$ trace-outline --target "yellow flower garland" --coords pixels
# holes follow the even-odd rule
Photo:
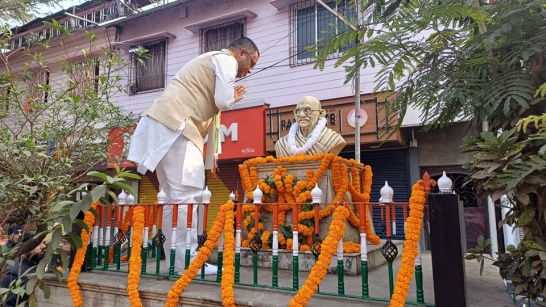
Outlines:
[[[132,232],[132,239],[131,256],[129,260],[129,267],[127,291],[131,306],[141,307],[142,303],[139,295],[138,286],[140,280],[142,259],[141,255],[143,240],[143,235],[145,219],[145,210],[143,206],[138,206],[133,209],[132,220],[133,229]]]
[[[182,276],[175,282],[170,290],[169,290],[167,298],[166,307],[176,307],[178,303],[181,294],[184,290],[191,282],[210,255],[216,245],[224,227],[228,211],[233,212],[234,204],[231,200],[220,207],[220,211],[217,216],[210,231],[207,234],[207,239],[203,246],[199,250],[199,252],[188,268],[184,272]]]
[[[295,307],[306,306],[311,298],[317,290],[319,285],[327,273],[327,269],[331,262],[332,258],[336,252],[338,243],[344,235],[345,223],[346,220],[349,215],[349,210],[342,206],[338,206],[333,215],[332,221],[329,227],[329,233],[321,247],[321,252],[317,261],[311,270],[307,279],[304,284],[299,290],[292,300],[290,300],[289,305],[291,307]]]
[[[404,249],[402,255],[402,261],[396,280],[394,291],[389,306],[396,307],[403,307],[409,290],[409,286],[414,272],[414,261],[418,254],[418,247],[422,225],[423,213],[424,207],[426,200],[425,184],[423,180],[420,180],[413,185],[410,200],[410,213],[406,223],[406,239],[404,242]]]
[[[228,210],[226,213],[226,219],[224,225],[224,248],[223,269],[221,283],[221,294],[223,306],[230,307],[235,307],[234,287],[235,273],[234,261],[235,257],[234,251],[235,247],[235,239],[234,235],[235,231],[233,226],[234,224],[234,214],[233,210]]]
[[[77,249],[75,257],[67,281],[67,285],[69,290],[72,297],[73,302],[74,306],[79,307],[83,306],[83,299],[80,292],[80,288],[77,282],[79,275],[81,272],[81,268],[85,260],[85,256],[87,249],[88,244],[92,231],[95,218],[91,211],[87,211],[84,215],[84,223],[88,226],[89,231],[83,229],[81,233],[82,246]],[[91,203],[91,207],[94,211],[99,204],[98,201]]]

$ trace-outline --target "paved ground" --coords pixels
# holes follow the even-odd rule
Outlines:
[[[508,293],[496,267],[492,266],[490,262],[486,263],[483,275],[479,276],[479,264],[474,260],[465,262],[468,300],[468,306],[475,307],[502,307],[515,306]],[[389,296],[389,283],[386,265],[369,272],[370,292],[370,297],[383,299],[383,302],[341,298],[324,295],[315,295],[307,306],[328,307],[369,306],[387,306],[385,302]],[[245,287],[238,286],[235,292],[237,306],[274,307],[281,306],[287,306],[289,300],[294,296],[294,292]],[[83,290],[88,289],[101,289],[96,291],[124,296],[127,279],[126,275],[117,273],[95,271],[90,273],[82,273],[79,280]],[[221,306],[221,301],[219,285],[215,283],[194,281],[182,294],[184,306]],[[141,296],[150,299],[144,306],[161,306],[165,304],[161,301],[172,285],[174,281],[150,276],[143,276],[140,284]],[[422,257],[424,280],[424,294],[426,303],[434,304],[434,295],[430,253],[423,253]],[[361,276],[345,277],[345,294],[357,296],[361,295]],[[71,301],[67,292],[64,299],[60,299],[64,292],[59,292],[49,300],[40,302],[40,306],[68,306]],[[320,286],[320,291],[337,293],[337,275],[329,274]],[[292,287],[292,272],[282,270],[279,277],[279,285],[285,287]],[[260,269],[258,277],[258,284],[271,285],[271,270]],[[241,283],[253,284],[253,273],[251,268],[241,268]],[[408,297],[408,301],[416,302],[415,286],[413,281]],[[121,297],[114,306],[128,306]],[[301,286],[307,275],[306,271],[299,274]],[[400,257],[394,264],[394,272],[397,272],[400,262]],[[62,287],[66,287],[65,283],[61,283]]]

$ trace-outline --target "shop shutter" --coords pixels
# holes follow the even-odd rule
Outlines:
[[[213,177],[209,169],[206,173],[206,183],[209,189],[212,193],[212,197],[211,202],[214,204],[224,204],[229,198],[229,193],[239,191],[239,201],[243,201],[244,194],[241,187],[240,181],[240,177],[238,168],[239,162],[227,161],[220,161],[217,177]],[[209,206],[209,210],[207,222],[207,227],[209,230],[214,220],[219,210],[219,205]]]
[[[231,192],[224,184],[220,178],[212,176],[210,170],[206,170],[206,184],[208,188],[212,193],[211,202],[212,205],[209,206],[207,220],[207,232],[211,228],[217,215],[219,211],[219,206],[225,203],[229,199],[229,195]]]
[[[379,191],[385,184],[385,180],[393,188],[394,192],[393,202],[408,202],[411,191],[411,184],[409,181],[409,170],[407,149],[396,149],[392,150],[387,150],[365,151],[361,152],[361,162],[372,167],[373,175],[373,179],[371,197],[371,202],[377,202],[381,196]],[[402,210],[397,210],[396,216],[397,228],[396,238],[399,239],[403,238],[403,225],[404,219]],[[374,206],[373,219],[374,226],[377,234],[381,236],[381,226],[386,227],[381,224],[380,208]],[[346,158],[354,158],[354,153],[341,153]]]
[[[146,175],[141,176],[141,178],[139,186],[138,203],[147,204],[151,204],[157,201],[158,188],[159,184],[158,183],[156,174],[148,172]]]

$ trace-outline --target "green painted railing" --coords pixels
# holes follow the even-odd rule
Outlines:
[[[279,267],[279,256],[278,239],[279,229],[277,224],[278,204],[273,204],[272,243],[271,250],[263,251],[261,240],[257,237],[258,242],[251,242],[252,256],[252,283],[242,281],[241,275],[242,265],[242,253],[241,240],[243,221],[242,216],[242,204],[236,204],[235,259],[235,284],[239,286],[281,290],[293,292],[297,291],[305,281],[300,279],[300,261],[301,253],[307,253],[298,250],[298,229],[295,224],[293,228],[292,265],[291,281],[282,280]],[[111,206],[100,206],[98,210],[100,219],[95,223],[91,241],[86,255],[88,267],[93,270],[102,270],[123,273],[128,273],[128,260],[131,256],[130,249],[125,247],[130,244],[129,234],[131,230],[131,224],[123,226],[123,219],[125,212],[131,210],[134,205],[128,204],[122,204]],[[158,219],[162,214],[163,206],[173,206],[173,212],[177,212],[180,205],[168,205],[160,203],[156,205],[141,205],[146,207],[145,231],[143,235],[144,241],[141,255],[142,259],[141,274],[145,275],[172,278],[176,278],[174,264],[176,258],[175,241],[166,242],[162,230],[162,224]],[[388,302],[393,292],[395,273],[393,269],[392,262],[388,262],[389,293],[370,293],[368,262],[368,254],[365,230],[362,226],[360,232],[361,249],[360,253],[361,295],[346,293],[346,279],[344,263],[343,244],[339,242],[336,256],[337,287],[333,289],[326,289],[323,285],[316,293],[320,295],[353,298],[370,301]],[[423,289],[423,276],[419,254],[415,268],[416,302],[406,302],[407,305],[426,306],[434,306],[425,302],[425,295]],[[222,269],[214,276],[206,276],[203,269],[194,280],[219,283],[222,277]],[[259,267],[260,253],[271,254],[271,269],[264,269]],[[173,214],[172,227],[172,237],[176,239],[176,232],[182,227],[191,225],[191,217],[188,217],[188,225],[178,225],[176,214]],[[221,238],[216,256],[218,266],[222,267],[223,257],[223,244]],[[161,259],[163,248],[171,253],[164,255],[170,258],[170,264],[169,268],[160,267],[165,263]],[[259,280],[261,271],[270,270],[271,278],[266,285],[264,280]],[[186,269],[190,264],[190,250],[186,249],[183,255]],[[253,213],[254,217],[259,216],[259,208],[262,204],[256,204],[256,209]],[[295,204],[294,209],[299,210],[298,206],[310,204]],[[281,286],[289,283],[291,287]],[[210,206],[219,206],[219,204],[210,204]],[[113,249],[113,258],[109,253]],[[111,227],[112,218],[115,226]],[[357,207],[363,204],[355,203]],[[256,222],[252,227],[258,227]],[[124,234],[123,227],[127,227]],[[109,219],[104,217],[113,217]]]

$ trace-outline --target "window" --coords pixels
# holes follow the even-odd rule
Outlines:
[[[319,47],[328,43],[329,40],[339,34],[348,30],[347,26],[333,14],[321,5],[312,0],[291,4],[291,18],[292,38],[290,52],[291,66],[294,66],[314,62],[313,58],[316,56],[316,52],[306,50],[308,47],[312,47],[319,42]],[[349,20],[355,19],[357,15],[355,8],[349,4],[349,0],[345,0],[336,5],[336,1],[324,1],[328,6],[336,10]],[[339,57],[339,54],[351,47],[352,43],[337,50],[336,54],[330,56],[333,58]]]
[[[91,61],[75,64],[73,68],[72,67],[73,72],[71,78],[74,82],[75,86],[73,90],[74,95],[79,96],[83,96],[86,92],[91,90],[96,93],[98,88],[98,81],[97,77],[99,74],[99,65],[98,61],[90,60]]]
[[[10,85],[6,83],[7,84],[0,85],[0,118],[4,118],[8,115],[10,108],[10,98],[11,90]]]
[[[165,85],[166,75],[166,55],[167,39],[163,39],[144,44],[138,46],[132,46],[131,53],[132,71],[130,75],[130,85],[129,94],[135,94],[144,93],[163,89]]]
[[[27,92],[24,110],[25,114],[32,114],[35,109],[42,103],[46,103],[48,100],[48,93],[49,79],[50,75],[48,70],[37,72],[31,72],[23,74],[23,79],[27,84]]]
[[[202,52],[205,53],[206,52],[220,50],[228,47],[229,43],[233,40],[237,38],[241,37],[245,35],[245,30],[246,18],[241,19],[205,28],[201,30],[201,41],[200,43]]]

